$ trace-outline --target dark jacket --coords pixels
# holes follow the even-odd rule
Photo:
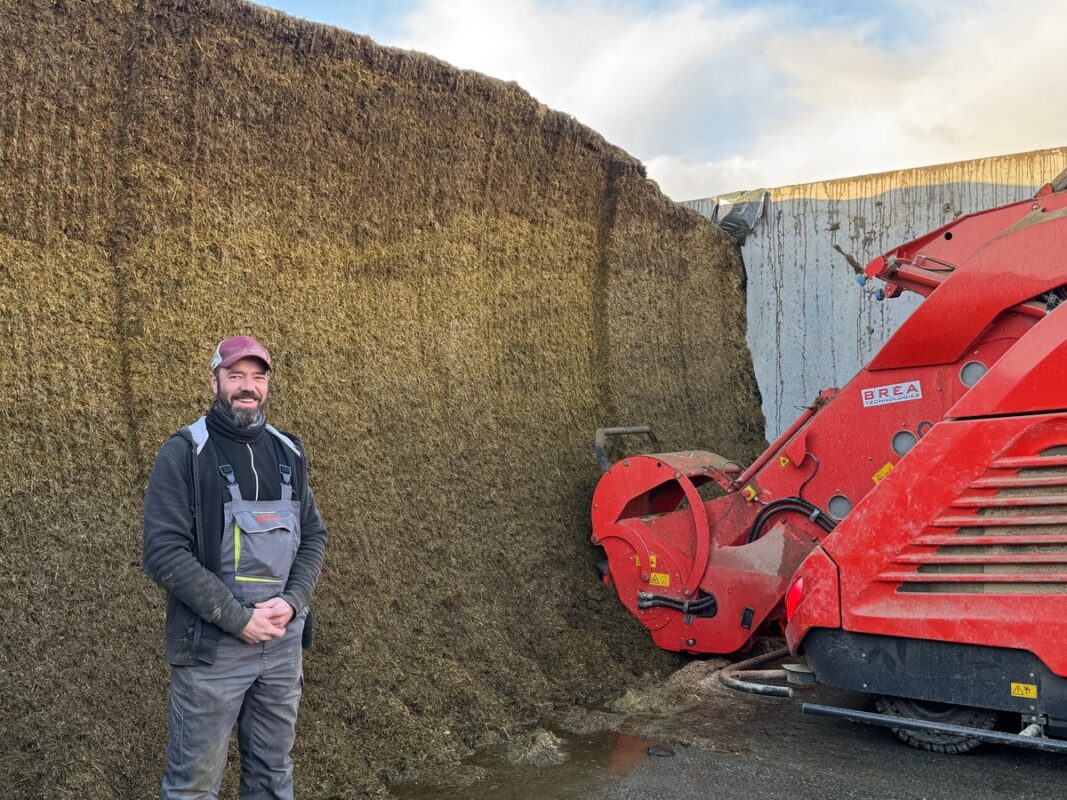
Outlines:
[[[184,428],[168,440],[158,453],[145,495],[142,564],[147,574],[167,591],[166,629],[166,661],[176,665],[213,663],[219,637],[224,633],[237,637],[253,615],[235,599],[221,578],[220,552],[223,529],[224,484],[219,471],[218,451],[209,441],[199,452],[190,431]],[[323,564],[327,535],[308,482],[303,442],[287,433],[300,455],[268,434],[275,443],[279,464],[287,464],[293,472],[294,497],[299,498],[301,510],[301,541],[282,596],[299,614],[309,604]]]

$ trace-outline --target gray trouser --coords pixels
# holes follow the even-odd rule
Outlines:
[[[219,642],[215,664],[172,667],[169,720],[170,734],[162,791],[162,800],[217,799],[227,756],[230,735],[236,722],[241,760],[240,797],[246,800],[293,800],[292,749],[302,682],[302,644],[303,614],[291,622],[282,637],[252,646],[225,634]]]

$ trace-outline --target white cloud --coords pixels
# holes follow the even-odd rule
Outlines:
[[[692,132],[677,128],[678,114],[689,110],[691,119],[722,116],[721,107],[741,100],[748,89],[713,73],[729,73],[732,64],[746,62],[752,41],[770,28],[770,21],[762,11],[718,12],[716,2],[684,3],[653,15],[619,3],[474,0],[422,0],[404,18],[399,46],[427,52],[463,68],[474,69],[504,80],[514,80],[547,105],[571,114],[631,152],[652,154],[665,139],[692,138]]]
[[[645,13],[630,3],[517,0],[420,0],[403,21],[400,45],[429,52],[457,65],[518,82],[544,103],[572,114],[647,163],[650,174],[672,198],[684,199],[742,189],[788,184],[1067,144],[1067,118],[1059,104],[1058,84],[1063,73],[1062,32],[1067,29],[1067,4],[1044,0],[1028,3],[1024,14],[1015,3],[975,0],[965,6],[943,0],[900,0],[889,16],[851,27],[817,27],[803,6],[765,4],[743,11],[715,2],[688,2]],[[878,35],[893,24],[909,27],[889,45]]]
[[[679,200],[695,199],[739,189],[767,187],[771,185],[764,180],[768,172],[768,164],[759,160],[749,160],[736,156],[717,161],[694,162],[671,155],[659,155],[645,161],[648,174],[672,197]]]

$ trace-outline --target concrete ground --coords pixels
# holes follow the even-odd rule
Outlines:
[[[900,742],[890,730],[802,714],[801,703],[806,701],[871,710],[867,697],[820,687],[801,690],[794,699],[770,698],[728,691],[715,680],[714,663],[696,664],[642,693],[629,693],[610,711],[577,712],[555,723],[545,723],[562,737],[563,763],[518,763],[506,747],[477,755],[457,772],[425,776],[413,783],[394,787],[395,796],[412,800],[701,800],[805,800],[877,798],[888,800],[993,800],[1058,797],[1067,785],[1067,756],[985,744],[964,756],[947,756],[913,749]],[[650,746],[665,755],[649,755]]]
[[[736,695],[681,714],[670,723],[696,737],[693,745],[674,748],[674,758],[647,757],[631,771],[605,782],[587,796],[590,800],[690,800],[758,798],[800,800],[804,798],[890,798],[898,800],[1048,798],[1062,795],[1067,781],[1067,757],[1002,746],[984,745],[964,756],[947,756],[908,748],[889,730],[801,714],[800,700],[781,700],[745,695]],[[803,697],[812,701],[865,707],[863,697],[816,689]]]

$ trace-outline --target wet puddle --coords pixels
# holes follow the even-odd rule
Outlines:
[[[545,766],[516,765],[509,762],[503,745],[490,748],[471,757],[452,777],[416,780],[392,785],[389,792],[399,800],[529,800],[567,800],[587,797],[593,789],[605,785],[615,776],[627,774],[649,758],[648,749],[658,743],[641,737],[617,732],[603,732],[583,735],[559,733],[567,759],[562,763]]]

